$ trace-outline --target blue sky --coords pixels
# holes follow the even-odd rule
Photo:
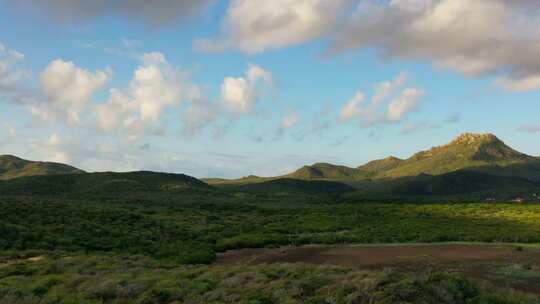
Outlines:
[[[540,156],[540,61],[536,56],[540,50],[540,12],[532,1],[480,0],[469,6],[465,0],[278,0],[265,3],[254,0],[189,1],[167,0],[151,2],[138,0],[104,1],[22,0],[16,3],[0,0],[0,154],[12,154],[29,159],[65,162],[89,171],[142,169],[185,173],[200,177],[238,177],[246,175],[274,175],[286,173],[303,165],[321,161],[354,166],[391,155],[405,158],[420,150],[445,143],[462,132],[491,132],[522,152]]]

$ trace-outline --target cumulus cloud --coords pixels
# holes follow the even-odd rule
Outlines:
[[[540,8],[537,1],[529,0],[512,1],[508,0],[400,0],[384,1],[362,0],[348,23],[336,35],[331,52],[336,53],[357,48],[377,47],[385,58],[426,59],[434,62],[436,66],[453,70],[472,77],[492,75],[497,77],[495,84],[506,90],[515,91],[526,91],[540,88],[540,63],[537,59],[537,55],[540,51]]]
[[[247,53],[257,53],[271,49],[278,49],[299,44],[325,35],[334,29],[350,0],[275,0],[269,1],[247,0],[232,0],[227,11],[223,26],[222,36],[214,39],[201,39],[196,42],[196,48],[210,52],[236,48]]]
[[[396,123],[401,121],[405,115],[415,109],[423,96],[423,91],[415,88],[406,88],[402,90],[407,81],[407,73],[400,73],[394,80],[382,82],[373,86],[374,93],[368,103],[366,101],[366,96],[364,92],[360,90],[342,107],[338,120],[341,122],[347,122],[354,119],[361,119],[361,124],[365,127],[369,127],[379,123]],[[387,104],[386,110],[382,107]]]
[[[110,90],[110,97],[105,103],[96,107],[101,130],[108,131],[125,128],[133,139],[146,132],[148,126],[151,126],[158,122],[164,110],[168,107],[178,106],[184,100],[201,99],[201,94],[197,86],[188,81],[187,73],[180,69],[174,67],[168,63],[164,55],[160,53],[147,53],[142,56],[142,63],[135,71],[129,87],[125,89],[114,88]]]
[[[224,108],[229,112],[240,115],[251,113],[253,106],[259,98],[259,92],[258,88],[259,83],[269,86],[273,85],[272,74],[268,71],[254,64],[249,64],[248,69],[243,77],[226,77],[221,87],[221,97]]]
[[[18,0],[13,5],[23,12],[29,8],[36,9],[48,15],[51,19],[63,22],[72,22],[110,16],[119,16],[128,18],[132,20],[143,22],[152,26],[159,26],[182,21],[200,12],[215,1],[213,0],[162,0],[158,1],[138,0],[124,0],[120,1],[100,0]]]
[[[109,69],[92,72],[78,67],[72,62],[57,59],[50,63],[40,76],[41,88],[47,99],[48,104],[47,107],[41,107],[41,110],[48,109],[66,114],[69,122],[73,124],[80,124],[80,116],[95,93],[104,87],[107,82],[111,77],[112,71]],[[40,112],[40,108],[33,106],[34,111]],[[43,113],[39,116],[48,115],[52,115]]]

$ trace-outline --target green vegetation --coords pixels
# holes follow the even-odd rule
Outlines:
[[[400,273],[390,270],[379,272],[371,272],[332,267],[300,265],[222,266],[204,266],[188,267],[165,264],[142,256],[124,256],[92,255],[72,256],[59,253],[40,256],[35,254],[4,255],[5,264],[0,264],[0,303],[41,304],[140,303],[199,303],[203,304],[222,303],[310,303],[314,304],[337,303],[388,303],[487,304],[495,303],[528,304],[540,303],[539,297],[485,284],[474,283],[460,276],[441,272]]]
[[[398,166],[386,171],[375,172],[375,177],[379,178],[386,177],[391,177],[414,176],[424,173],[424,174],[437,175],[459,170],[483,167],[491,167],[495,166],[504,167],[516,164],[529,163],[536,164],[538,159],[518,152],[509,147],[492,134],[484,134],[480,135],[467,133],[459,136],[449,144],[433,148],[428,151],[419,152],[408,159],[400,162]]]
[[[394,193],[404,195],[435,195],[440,196],[456,194],[469,194],[480,193],[494,189],[503,189],[508,193],[512,189],[518,189],[518,191],[511,191],[517,193],[526,193],[533,192],[540,189],[540,183],[531,181],[523,178],[499,176],[480,172],[466,170],[462,170],[435,176],[427,175],[421,175],[414,179],[394,188]]]
[[[516,152],[491,135],[475,135],[465,134],[448,145],[419,153],[407,160],[392,158],[372,162],[358,168],[319,164],[305,167],[287,177],[267,178],[249,176],[239,180],[207,179],[210,185],[186,175],[149,172],[114,173],[85,173],[66,165],[28,162],[14,157],[0,157],[0,303],[321,303],[452,303],[475,304],[508,303],[539,303],[536,297],[489,286],[438,270],[377,271],[369,272],[342,268],[299,265],[221,266],[211,265],[222,251],[235,249],[323,244],[368,244],[461,242],[514,243],[518,252],[527,252],[529,245],[540,244],[540,204],[512,204],[490,202],[531,194],[531,201],[540,199],[540,162],[535,158]],[[527,264],[493,265],[496,277],[520,282],[539,279],[537,262]],[[488,199],[490,203],[465,203]]]
[[[43,175],[65,174],[84,173],[81,170],[67,165],[57,163],[43,162],[35,162],[24,160],[14,156],[6,155],[0,155],[0,180],[12,179],[13,178],[28,176]]]
[[[89,196],[135,196],[141,193],[157,192],[168,193],[174,193],[215,192],[217,190],[194,178],[183,174],[173,174],[149,172],[141,172],[119,173],[106,172],[102,173],[69,174],[45,176],[35,176],[23,177],[6,181],[0,182],[0,193],[10,195],[34,195],[41,196],[64,195],[72,196],[77,198]]]
[[[109,192],[84,194],[85,199],[79,199],[76,195],[38,196],[16,196],[0,198],[0,249],[24,250],[33,249],[56,250],[79,252],[114,252],[146,255],[179,263],[207,263],[213,260],[216,253],[228,249],[305,244],[435,242],[454,241],[509,242],[533,243],[540,242],[540,205],[484,204],[378,204],[372,203],[356,204],[315,202],[312,196],[267,197],[245,193],[227,194],[209,191],[187,194],[183,192],[158,191],[114,196]]]

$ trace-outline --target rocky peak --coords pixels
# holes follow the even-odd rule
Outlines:
[[[496,142],[500,142],[500,141],[495,135],[488,133],[484,134],[470,133],[463,133],[456,138],[450,143],[453,144],[474,144],[483,143]]]

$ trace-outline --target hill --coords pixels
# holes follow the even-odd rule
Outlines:
[[[285,175],[285,177],[307,180],[329,179],[334,180],[345,180],[350,181],[368,179],[382,179],[415,176],[422,174],[439,175],[465,169],[483,170],[496,175],[515,176],[533,178],[540,180],[540,159],[516,151],[492,134],[480,134],[464,133],[448,144],[436,147],[426,151],[419,152],[407,159],[401,159],[393,157],[372,161],[357,168],[320,163],[304,167],[290,174]]]
[[[139,171],[140,172],[116,173],[110,172],[56,175],[48,176],[33,176],[17,178],[0,182],[0,194],[25,195],[68,195],[72,194],[81,195],[111,195],[158,191],[163,192],[185,193],[208,192],[213,192],[218,190],[197,179],[183,174],[174,174]]]
[[[493,134],[478,134],[466,133],[461,135],[448,144],[417,153],[408,159],[402,161],[396,162],[395,166],[373,172],[376,178],[415,176],[421,174],[439,175],[463,169],[467,169],[487,167],[494,167],[503,168],[519,164],[533,164],[538,162],[537,158],[521,153],[511,148]]]
[[[309,166],[305,166],[294,172],[283,177],[306,180],[322,179],[345,180],[356,179],[362,176],[362,172],[354,168],[343,166],[339,166],[326,163],[319,163]]]
[[[28,176],[48,175],[67,174],[72,174],[83,173],[84,171],[68,165],[51,162],[38,162],[26,160],[10,155],[2,155],[0,158],[0,180],[4,180]]]

